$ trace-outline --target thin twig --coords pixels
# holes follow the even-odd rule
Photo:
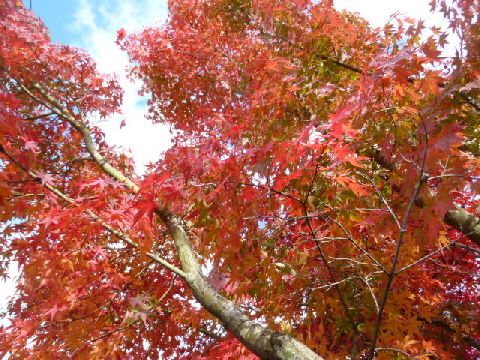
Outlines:
[[[47,183],[42,183],[41,179],[33,172],[27,169],[8,153],[0,143],[0,153],[2,153],[15,165],[30,176],[36,181],[42,185],[51,192],[66,202],[73,205],[75,204],[75,200],[71,198],[55,187]],[[104,229],[135,248],[140,248],[139,244],[132,239],[122,231],[114,228],[107,223],[91,210],[89,209],[84,210],[91,218],[99,223]],[[183,271],[159,256],[148,251],[146,255],[156,262],[183,278],[187,276]]]
[[[377,299],[371,286],[368,280],[369,276],[367,276],[364,278],[360,276],[359,278],[367,285],[367,289],[368,288],[374,302],[377,313],[379,312],[379,305]]]
[[[403,244],[404,234],[406,233],[411,214],[412,214],[415,202],[420,192],[422,185],[428,180],[428,176],[424,172],[426,162],[428,145],[428,133],[424,121],[423,123],[425,135],[425,140],[422,163],[419,169],[419,177],[407,208],[400,228],[396,246],[395,253],[391,269],[388,275],[388,279],[383,297],[379,306],[379,310],[375,324],[373,337],[370,352],[366,359],[371,360],[375,357],[376,349],[376,344],[379,336],[383,312],[385,308],[392,285],[395,277],[396,267],[399,261],[401,248]]]
[[[324,253],[321,247],[319,242],[315,241],[315,244],[319,253],[321,259],[325,266],[335,288],[341,303],[348,318],[351,324],[352,329],[355,335],[358,333],[358,327],[356,322],[351,313],[344,297],[342,293],[337,280],[335,274],[330,266]],[[316,238],[316,234],[311,223],[306,203],[310,194],[309,192],[313,189],[313,183],[315,182],[317,174],[315,170],[309,190],[310,191],[306,194],[305,201],[301,202],[304,214],[306,218],[307,225],[309,229],[311,238],[314,239]],[[318,169],[318,166],[315,168]]]
[[[409,269],[422,262],[430,258],[448,248],[455,245],[456,241],[456,240],[447,244],[432,252],[409,264],[403,267],[394,273],[397,275],[404,271]]]
[[[458,243],[456,243],[455,246],[458,247],[459,247],[474,253],[478,255],[480,255],[480,250],[464,244]]]
[[[330,217],[327,218],[331,220],[331,221],[335,223],[344,233],[348,238],[351,243],[366,256],[377,266],[385,273],[387,274],[388,272],[385,267],[366,250],[356,242],[356,241],[342,224],[336,220]]]
[[[414,360],[415,360],[419,359],[409,354],[405,351],[401,349],[388,347],[379,347],[375,349],[378,352],[395,352],[400,353],[408,358]]]
[[[380,198],[387,208],[388,211],[391,215],[396,224],[399,229],[401,228],[401,225],[397,215],[395,213],[388,202],[385,198],[381,193],[375,183],[371,178],[360,173],[359,173],[362,177],[367,178],[367,179],[372,185],[379,198]]]

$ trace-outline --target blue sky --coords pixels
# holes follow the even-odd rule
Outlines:
[[[24,0],[25,5],[28,7],[30,2],[32,3],[32,9],[47,25],[49,27],[52,38],[55,42],[66,43],[72,43],[75,39],[75,33],[70,29],[68,24],[73,23],[74,18],[74,14],[78,6],[78,1],[67,0]]]
[[[146,110],[145,106],[146,100],[138,96],[139,84],[135,84],[127,79],[125,70],[128,65],[127,57],[115,43],[117,29],[124,28],[129,32],[137,32],[146,26],[159,25],[165,22],[168,14],[167,5],[167,0],[32,0],[32,11],[40,17],[49,29],[53,42],[72,45],[83,48],[95,59],[99,71],[106,73],[114,72],[125,92],[122,113],[98,123],[105,133],[108,142],[122,151],[130,151],[136,162],[138,172],[143,173],[145,165],[157,159],[162,151],[170,146],[170,136],[167,126],[152,126],[150,122],[144,118]],[[125,119],[127,125],[120,130],[120,122]],[[24,0],[25,5],[29,7],[29,0]]]
[[[134,1],[97,0],[84,1],[80,0],[24,0],[24,3],[27,8],[31,5],[33,12],[42,19],[49,29],[53,40],[58,43],[71,44],[76,44],[81,38],[82,29],[76,26],[77,20],[82,8],[86,5],[92,8],[96,23],[101,27],[106,28],[109,26],[109,18],[115,16],[117,10],[124,5],[118,5],[123,3],[138,9],[138,13],[150,10],[157,4],[158,11],[154,11],[154,14],[149,14],[146,18],[146,25],[151,25],[152,15],[156,16],[161,23],[166,18],[167,12],[166,1],[158,0],[153,1],[143,0]],[[142,20],[139,16],[132,21]]]

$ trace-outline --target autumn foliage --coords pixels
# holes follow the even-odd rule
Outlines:
[[[331,1],[285,0],[170,0],[168,23],[132,35],[119,30],[117,43],[131,58],[130,76],[142,81],[152,122],[171,125],[173,146],[142,175],[135,173],[133,159],[109,146],[95,122],[119,112],[123,93],[113,76],[98,73],[93,60],[81,49],[52,43],[42,22],[14,0],[0,1],[0,274],[6,277],[9,264],[21,270],[16,292],[7,309],[9,324],[0,328],[0,356],[8,353],[11,359],[258,359],[316,358],[335,359],[477,359],[480,355],[480,210],[480,99],[480,45],[479,4],[477,0],[432,1],[432,10],[443,13],[446,27],[426,29],[422,21],[395,17],[381,29],[375,29],[356,14],[336,11]]]

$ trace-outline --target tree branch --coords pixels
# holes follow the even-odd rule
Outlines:
[[[75,204],[75,200],[71,198],[57,188],[47,183],[42,183],[40,178],[33,172],[27,169],[8,153],[0,143],[0,153],[2,153],[14,164],[51,192],[61,199],[70,204]],[[111,226],[97,215],[96,213],[88,209],[84,211],[95,221],[96,221],[106,230],[133,247],[138,249],[140,245],[123,232]],[[157,255],[147,251],[147,256],[164,267],[183,278],[188,277],[185,273],[172,264]]]
[[[289,335],[284,333],[276,332],[262,326],[249,318],[237,304],[218,293],[207,281],[202,274],[200,265],[194,252],[191,247],[188,236],[180,220],[164,205],[157,203],[155,212],[165,224],[174,241],[180,260],[183,276],[197,301],[206,309],[223,323],[226,329],[230,330],[240,342],[263,359],[296,359],[315,360],[322,359],[306,346]],[[40,98],[24,85],[17,81],[21,88],[35,101],[49,109],[72,125],[75,130],[80,133],[90,154],[105,173],[124,185],[135,194],[139,192],[140,188],[120,171],[111,165],[97,150],[95,144],[85,121],[79,122],[74,115],[56,99],[50,95],[40,84],[34,84],[33,86],[45,100]],[[84,119],[81,111],[77,106],[80,118]]]
[[[480,219],[461,208],[447,211],[444,217],[444,221],[446,224],[451,226],[463,234],[468,236],[476,245],[480,246]],[[383,158],[379,152],[377,152],[373,155],[373,159],[382,167],[387,170],[393,171],[395,169],[395,165],[391,162]],[[461,174],[447,174],[448,177],[459,177]],[[440,176],[434,176],[428,179],[435,179],[446,176],[442,175]]]
[[[385,308],[388,298],[396,273],[396,268],[399,261],[401,248],[403,244],[404,236],[407,230],[409,221],[414,207],[415,202],[420,192],[422,185],[428,180],[428,176],[424,172],[427,157],[428,139],[428,133],[424,124],[425,139],[422,163],[419,172],[419,176],[413,193],[407,208],[399,230],[399,233],[396,245],[395,254],[389,274],[384,294],[379,307],[379,311],[377,315],[372,342],[369,355],[368,354],[367,359],[371,360],[375,357],[376,349],[376,344],[379,336],[383,312]]]
[[[458,331],[454,329],[447,323],[439,319],[433,319],[430,321],[422,317],[419,317],[418,319],[428,324],[434,325],[445,330],[450,333],[459,335],[462,340],[469,345],[474,348],[478,350],[480,350],[480,341],[474,339],[463,333],[459,333]]]
[[[399,353],[407,357],[408,359],[417,360],[417,358],[409,354],[405,351],[401,349],[388,347],[381,347],[374,349],[378,352],[394,352]]]
[[[78,121],[72,113],[62,106],[60,102],[46,92],[40,84],[33,84],[33,87],[48,101],[43,101],[25,86],[17,80],[19,85],[31,98],[47,108],[54,113],[68,122],[78,132],[82,135],[85,144],[88,151],[92,157],[102,169],[106,173],[119,182],[124,184],[129,189],[136,193],[139,191],[139,187],[119,170],[114,167],[99,153],[89,130],[84,121],[82,122]],[[83,120],[83,116],[79,108],[79,117]]]
[[[458,209],[448,211],[444,218],[445,223],[453,227],[457,230],[463,234],[468,236],[476,245],[480,246],[480,219],[461,208],[456,208]]]

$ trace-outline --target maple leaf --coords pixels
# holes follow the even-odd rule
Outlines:
[[[38,145],[35,141],[31,140],[25,140],[25,145],[24,143],[25,149],[32,150],[32,152],[37,153],[41,150],[40,149]]]
[[[130,299],[130,303],[135,307],[138,307],[142,309],[148,308],[146,304],[148,300],[148,296],[145,294],[140,294]]]
[[[119,42],[123,40],[126,36],[126,30],[122,28],[117,31],[117,41]]]
[[[382,61],[381,62],[380,60],[378,64],[376,64],[378,68],[387,70],[392,68],[397,65],[397,63],[401,62],[401,61],[409,58],[414,52],[414,48],[412,47],[405,47],[399,51],[394,55]]]
[[[137,311],[135,314],[136,318],[142,320],[145,326],[147,323],[149,313],[142,311]]]
[[[151,194],[143,194],[141,198],[135,202],[137,210],[132,222],[133,225],[137,223],[140,219],[140,218],[146,214],[149,219],[150,222],[154,221],[153,220],[153,214],[155,210],[156,206],[156,202],[153,194],[149,193]]]
[[[427,57],[431,60],[433,59],[437,59],[440,56],[441,52],[435,45],[433,42],[434,41],[428,41],[430,42],[427,42],[422,46],[422,50]]]
[[[327,96],[333,92],[337,87],[336,85],[331,83],[328,83],[319,88],[315,88],[315,94],[318,96],[322,97]]]
[[[123,186],[124,185],[114,179],[108,178],[101,178],[93,180],[87,184],[83,185],[86,186],[90,186],[90,185],[103,187],[110,186],[111,186],[116,189],[117,188],[122,188]]]
[[[443,128],[443,129],[431,139],[432,143],[431,143],[433,147],[439,150],[448,151],[454,147],[459,147],[462,143],[463,139],[462,128],[457,123],[453,123]]]
[[[60,305],[59,303],[55,303],[54,306],[44,313],[44,315],[48,316],[50,319],[50,320],[54,320],[54,319],[56,316],[58,314],[68,309],[67,308],[65,305]]]
[[[53,185],[55,180],[53,176],[47,173],[41,171],[37,171],[35,174],[38,179],[40,180],[42,185],[49,184],[49,185]]]
[[[423,90],[427,93],[431,93],[436,94],[438,93],[440,88],[439,85],[441,82],[438,72],[429,72],[421,81],[421,86]]]
[[[57,207],[51,209],[42,220],[41,223],[42,223],[47,227],[53,224],[58,224],[60,220],[61,213],[61,209]]]
[[[104,248],[97,246],[93,246],[92,249],[95,255],[101,259],[103,258],[107,258],[108,256],[108,255]]]
[[[352,190],[356,195],[363,196],[369,195],[370,193],[366,188],[365,186],[354,181],[348,177],[341,175],[336,178],[336,181]]]

